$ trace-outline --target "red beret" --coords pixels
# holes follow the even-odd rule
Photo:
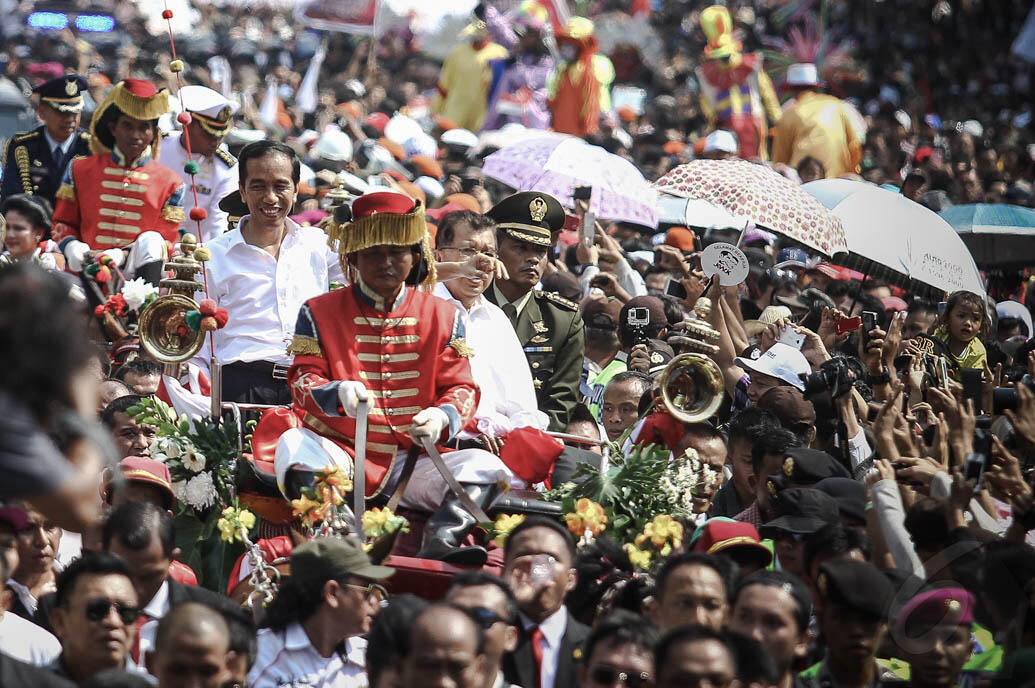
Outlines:
[[[701,533],[693,547],[693,551],[711,554],[717,554],[734,547],[747,547],[757,550],[760,561],[765,560],[763,565],[767,565],[771,562],[772,554],[765,546],[760,543],[760,538],[757,530],[752,523],[712,519],[701,526]]]
[[[378,213],[406,214],[413,211],[415,207],[415,201],[404,194],[392,192],[376,192],[363,195],[356,199],[352,205],[353,221]]]
[[[124,88],[133,95],[140,98],[149,98],[159,93],[157,88],[152,82],[142,79],[128,78],[123,81]]]
[[[905,604],[899,613],[896,625],[900,632],[904,634],[907,624],[971,624],[974,620],[975,598],[966,589],[950,587],[937,589],[921,593]]]
[[[177,501],[171,487],[171,475],[167,466],[163,463],[154,459],[136,456],[129,456],[119,461],[119,467],[126,482],[138,482],[150,484],[158,487],[166,498],[166,505],[171,510]],[[111,500],[111,483],[110,478],[104,489],[105,500]]]
[[[666,235],[665,244],[678,248],[681,251],[688,252],[694,250],[695,244],[694,233],[690,230],[684,227],[677,226],[669,229]]]

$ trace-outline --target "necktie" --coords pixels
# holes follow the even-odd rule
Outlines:
[[[534,626],[531,631],[531,639],[532,651],[536,666],[536,688],[542,688],[542,672],[543,652],[544,634],[539,626]]]
[[[54,148],[52,156],[55,163],[59,168],[63,160],[64,155],[60,145]]]
[[[142,613],[138,616],[134,625],[135,635],[130,653],[133,660],[137,667],[141,665],[140,651],[141,633],[142,627],[151,619],[146,613]]]
[[[512,303],[508,303],[504,305],[503,304],[502,309],[514,327],[516,328],[517,322],[517,314],[516,307]]]

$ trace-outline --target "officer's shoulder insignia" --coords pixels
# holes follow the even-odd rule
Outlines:
[[[785,474],[790,478],[793,474],[795,463],[791,457],[787,457],[782,465],[782,469]]]
[[[650,354],[650,362],[655,364],[664,363],[664,356],[659,352],[656,351]]]
[[[469,358],[474,356],[474,349],[467,343],[465,338],[461,337],[455,337],[449,341],[449,346],[453,348],[459,356]]]
[[[536,321],[532,323],[534,331],[541,334],[549,332],[549,327],[541,321]]]
[[[216,156],[224,163],[229,167],[234,167],[237,163],[237,159],[232,155],[226,151],[217,148],[216,152]]]
[[[83,140],[88,142],[91,140],[91,136],[90,132],[86,131],[82,131],[79,133],[79,137]]]
[[[577,312],[579,308],[578,304],[562,297],[558,293],[544,291],[542,293],[545,298],[567,310],[573,311]]]
[[[13,141],[18,142],[22,142],[30,140],[36,138],[40,136],[40,130],[34,130],[26,133],[16,135],[13,139]]]

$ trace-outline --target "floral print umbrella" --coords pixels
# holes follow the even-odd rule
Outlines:
[[[762,165],[740,160],[697,160],[677,167],[660,178],[655,184],[659,192],[687,198],[703,200],[726,209],[731,214],[748,218],[761,227],[797,241],[828,256],[847,251],[846,236],[840,220],[815,198],[779,174]]]
[[[590,209],[600,219],[623,221],[653,227],[658,225],[658,200],[656,192],[632,163],[597,146],[593,146],[578,138],[561,138],[547,134],[545,138],[528,139],[505,147],[486,157],[483,169],[485,175],[521,191],[537,191],[551,195],[568,209],[574,209],[573,188],[580,186],[592,186]]]

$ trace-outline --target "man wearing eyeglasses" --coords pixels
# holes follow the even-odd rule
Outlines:
[[[517,601],[506,583],[493,575],[480,571],[463,572],[454,578],[444,600],[467,609],[483,628],[485,640],[484,654],[487,660],[483,688],[509,688],[501,668],[503,656],[517,648],[518,636],[517,620],[518,616]]]
[[[359,541],[352,538],[322,537],[294,549],[290,557],[291,577],[281,586],[277,596],[267,609],[263,628],[257,635],[257,657],[247,678],[250,688],[275,688],[298,685],[327,686],[366,686],[365,662],[366,640],[360,637],[370,631],[371,621],[388,595],[379,583],[393,574],[395,569],[372,564]]]
[[[578,688],[610,688],[619,685],[629,688],[654,688],[654,664],[653,649],[658,639],[659,632],[641,616],[624,610],[618,610],[597,623],[585,643],[584,661],[579,667],[579,677]]]
[[[113,554],[84,551],[83,555],[68,566],[57,578],[56,606],[51,616],[55,634],[62,643],[62,653],[49,668],[53,672],[78,684],[99,672],[108,669],[120,669],[125,668],[127,653],[135,635],[134,623],[138,615],[138,599],[126,564]]]
[[[443,216],[436,237],[436,259],[440,261],[461,261],[474,262],[474,276],[459,276],[436,284],[434,295],[456,304],[465,328],[467,342],[477,354],[470,359],[473,378],[482,392],[474,415],[479,427],[490,431],[477,434],[461,431],[457,437],[459,444],[473,441],[499,455],[501,437],[514,428],[530,425],[545,430],[549,419],[538,408],[532,376],[528,366],[520,365],[524,354],[517,336],[504,312],[482,295],[492,282],[497,262],[496,253],[495,223],[488,217],[469,211],[460,211]]]

